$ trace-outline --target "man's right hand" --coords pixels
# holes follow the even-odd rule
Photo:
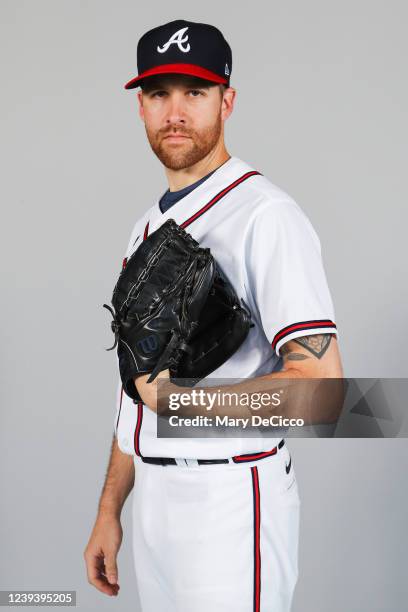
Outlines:
[[[95,525],[84,553],[88,578],[88,582],[104,593],[111,596],[117,596],[120,587],[118,583],[117,555],[122,541],[123,533],[120,519],[112,515],[98,515]]]

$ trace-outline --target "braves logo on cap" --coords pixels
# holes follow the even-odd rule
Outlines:
[[[191,47],[188,41],[188,35],[183,37],[184,33],[189,29],[186,27],[181,29],[174,33],[168,41],[161,47],[157,45],[157,50],[159,53],[163,53],[167,51],[172,44],[176,44],[181,52],[185,52],[185,53],[189,51]],[[183,43],[188,43],[187,46],[183,47]]]
[[[132,89],[143,85],[150,77],[158,75],[177,74],[192,76],[215,83],[220,83],[229,86],[232,67],[232,56],[231,49],[220,30],[213,25],[183,20],[174,20],[146,32],[139,40],[137,50],[138,75],[125,84],[125,89]]]

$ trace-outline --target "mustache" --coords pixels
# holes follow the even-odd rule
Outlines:
[[[171,129],[161,130],[160,129],[159,134],[161,134],[163,139],[164,138],[170,135],[177,134],[185,136],[191,136],[191,132],[184,129],[176,128],[169,128]]]

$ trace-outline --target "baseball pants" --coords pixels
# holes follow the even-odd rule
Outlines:
[[[135,457],[135,481],[132,504],[134,561],[138,589],[142,612],[289,612],[298,573],[298,546],[300,501],[293,463],[286,445],[275,455],[243,464],[202,465],[190,467],[151,465],[142,462],[139,457]]]

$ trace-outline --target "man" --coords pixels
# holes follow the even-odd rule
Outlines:
[[[244,162],[228,153],[224,140],[224,124],[233,111],[236,92],[230,85],[232,62],[230,47],[219,30],[209,25],[177,20],[149,31],[138,41],[138,76],[127,83],[126,89],[142,86],[137,95],[140,114],[153,152],[163,164],[170,189],[137,221],[128,243],[127,257],[168,218],[172,218],[211,252],[251,311],[254,324],[242,346],[211,376],[274,383],[285,379],[342,378],[333,307],[322,264],[319,239],[306,216],[293,199]],[[123,537],[119,514],[133,486],[133,542],[138,590],[143,612],[226,612],[289,612],[298,573],[299,498],[293,464],[283,438],[158,438],[156,434],[157,382],[147,384],[148,374],[134,379],[143,402],[133,403],[119,384],[114,436],[109,468],[101,498],[96,522],[84,554],[90,583],[109,596],[119,594],[117,555]],[[163,371],[158,378],[168,380],[169,371]],[[227,388],[240,389],[239,383]]]

